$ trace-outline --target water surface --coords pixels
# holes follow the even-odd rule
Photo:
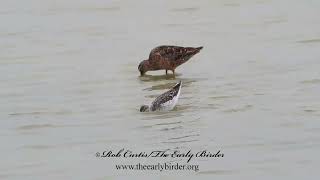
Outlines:
[[[12,1],[6,0],[1,3],[0,18],[0,111],[1,125],[0,130],[1,150],[0,179],[7,179],[141,179],[136,174],[162,179],[182,178],[189,179],[201,178],[206,179],[218,178],[229,179],[241,178],[264,179],[304,179],[318,176],[320,141],[320,72],[320,40],[319,1],[277,0],[236,0],[221,1],[217,0],[183,1],[83,1],[43,1],[37,0],[25,1]],[[199,172],[131,172],[114,170],[115,163],[129,163],[130,161],[103,159],[95,158],[96,151],[126,148],[138,151],[156,149],[205,150],[221,150],[226,156],[221,159],[192,161],[200,166]],[[202,51],[176,70],[177,76],[165,76],[165,71],[151,72],[145,77],[140,77],[137,68],[140,61],[146,59],[151,49],[162,44],[189,46],[205,46]],[[180,80],[183,82],[181,97],[178,105],[171,113],[139,113],[140,104],[148,103]],[[147,163],[158,163],[152,159]],[[132,163],[140,162],[132,159]]]

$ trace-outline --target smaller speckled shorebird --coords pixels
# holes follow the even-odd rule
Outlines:
[[[169,111],[173,109],[177,103],[180,95],[182,84],[181,80],[179,83],[178,83],[172,88],[168,91],[164,93],[159,96],[152,102],[150,106],[145,105],[141,106],[140,111],[140,112],[157,111]]]
[[[149,55],[149,59],[145,60],[144,60],[139,64],[138,69],[140,72],[142,77],[147,71],[164,70],[166,70],[166,74],[168,74],[168,70],[170,70],[174,73],[175,73],[175,69],[182,64],[188,61],[191,57],[200,52],[200,50],[204,47],[187,47],[173,46],[169,46],[163,45],[165,46],[159,46],[151,50],[150,54]]]

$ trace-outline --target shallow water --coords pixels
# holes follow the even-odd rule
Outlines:
[[[29,1],[6,1],[1,2],[0,19],[0,116],[2,124],[0,128],[1,150],[0,179],[142,179],[135,174],[166,179],[178,178],[191,179],[197,178],[210,179],[215,178],[232,179],[236,178],[272,179],[279,177],[283,179],[317,179],[318,173],[320,142],[320,61],[320,34],[319,1],[277,0],[236,0],[221,1],[217,0],[183,1],[48,1],[33,0]],[[199,164],[199,172],[185,171],[160,172],[154,171],[116,171],[115,163],[138,163],[146,160],[100,159],[95,157],[96,151],[115,150],[126,148],[136,151],[169,149],[222,151],[225,156],[220,159],[193,160],[192,164]],[[147,58],[151,48],[164,44],[190,46],[205,46],[202,51],[176,70],[177,76],[165,76],[165,71],[148,72],[146,77],[140,77],[137,68],[140,61]],[[165,113],[139,113],[140,105],[150,102],[156,97],[180,80],[184,83],[178,105],[173,111]],[[147,159],[147,163],[158,163],[157,160]]]

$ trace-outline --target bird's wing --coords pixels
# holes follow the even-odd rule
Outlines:
[[[175,96],[177,92],[171,90],[167,92],[163,94],[162,94],[155,99],[152,103],[151,109],[152,108],[154,110],[163,106],[163,104],[167,103],[167,102],[172,100]]]
[[[182,59],[187,56],[191,54],[195,51],[190,48],[188,48],[177,46],[160,46],[155,48],[150,52],[149,59],[150,60],[166,59],[171,60],[178,60]]]
[[[157,97],[152,103],[152,107],[160,107],[161,105],[166,103],[167,102],[172,100],[179,92],[181,84],[181,80],[180,82],[176,84],[173,88]]]

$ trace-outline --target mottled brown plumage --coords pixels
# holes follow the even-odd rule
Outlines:
[[[140,71],[141,75],[144,75],[147,71],[162,70],[166,70],[166,75],[168,70],[170,70],[174,73],[176,68],[180,65],[186,62],[193,56],[199,52],[204,47],[190,47],[170,46],[160,46],[155,48],[150,52],[149,59],[143,61],[139,64],[138,69]]]

